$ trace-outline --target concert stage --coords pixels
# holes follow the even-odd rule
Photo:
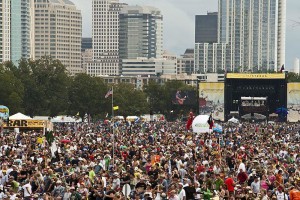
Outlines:
[[[232,116],[237,115],[240,117],[250,115],[252,116],[257,115],[264,115],[268,119],[270,114],[275,113],[276,109],[280,107],[287,108],[287,86],[286,75],[285,73],[263,74],[256,74],[248,73],[250,74],[238,73],[227,73],[225,80],[225,88],[224,109],[225,121],[229,120]]]

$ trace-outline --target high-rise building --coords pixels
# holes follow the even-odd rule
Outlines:
[[[195,52],[195,67],[201,72],[205,72],[210,69],[212,69],[214,73],[221,69],[221,70],[238,72],[251,70],[252,71],[262,71],[266,72],[269,70],[273,71],[276,70],[284,64],[285,40],[285,18],[286,0],[219,0],[218,25],[218,51],[215,44],[203,45],[208,48],[206,58],[202,56],[203,52],[202,44],[196,43]],[[211,60],[216,57],[215,67],[213,62],[206,62],[205,59]],[[221,62],[225,59],[225,64]],[[204,62],[204,67],[200,66]],[[223,48],[225,44],[226,49]],[[220,54],[217,52],[223,52]]]
[[[30,0],[4,0],[0,2],[0,58],[0,62],[8,61],[12,61],[16,64],[22,58],[29,58],[30,56]]]
[[[119,54],[120,60],[125,59],[136,59],[137,57],[156,58],[161,58],[163,51],[163,17],[161,13],[157,8],[146,6],[126,6],[120,11],[119,18]]]
[[[195,20],[195,43],[217,43],[218,41],[218,13],[216,12],[210,12],[212,13],[207,13],[207,15],[196,15]]]
[[[10,61],[11,57],[11,46],[10,42],[11,34],[11,27],[10,29],[11,23],[10,24],[11,18],[11,1],[9,0],[4,0],[0,1],[0,46],[0,62]]]
[[[11,58],[9,59],[15,63],[17,63],[21,58],[25,58],[26,59],[30,58],[30,25],[31,20],[30,11],[30,0],[11,0],[11,12],[12,12],[10,21],[11,23]]]
[[[93,0],[92,5],[92,29],[93,51],[93,63],[89,63],[87,67],[96,69],[100,72],[106,72],[100,75],[118,75],[119,73],[119,13],[122,8],[128,4],[118,2],[120,0]]]
[[[285,63],[285,59],[286,37],[286,0],[278,0],[278,25],[277,44],[278,48],[277,55],[277,69],[280,69]]]
[[[81,46],[82,24],[82,18],[81,13],[71,1],[67,0],[34,0],[34,30],[32,46],[33,46],[32,51],[33,59],[38,59],[44,56],[51,56],[52,58],[60,60],[67,69],[71,75],[82,73],[83,70],[81,66]]]

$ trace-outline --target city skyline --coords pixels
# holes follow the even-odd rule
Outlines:
[[[218,9],[218,0],[209,1],[207,0],[189,0],[185,1],[177,0],[163,0],[165,1],[153,0],[151,2],[144,0],[120,0],[120,2],[128,3],[130,5],[144,5],[156,7],[161,10],[164,17],[164,49],[165,49],[178,55],[183,54],[186,48],[194,48],[194,37],[195,15],[202,15],[208,12],[216,12]],[[300,42],[300,34],[296,34],[300,32],[300,24],[296,27],[294,21],[300,21],[300,16],[297,12],[300,8],[300,3],[296,0],[287,0],[287,22],[286,32],[287,30],[286,39],[286,66],[290,71],[293,67],[293,64],[295,57],[300,57],[300,48],[298,47]],[[83,37],[91,37],[92,18],[91,14],[92,6],[91,8],[92,1],[78,0],[72,0],[78,8],[82,10],[83,22]]]

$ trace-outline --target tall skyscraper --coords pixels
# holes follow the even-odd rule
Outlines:
[[[11,57],[11,46],[10,42],[11,34],[11,27],[10,29],[11,23],[10,24],[11,18],[10,19],[11,14],[11,1],[9,0],[4,0],[0,1],[0,18],[1,16],[0,25],[0,61],[1,63],[5,61],[10,61]]]
[[[120,60],[125,59],[135,59],[139,57],[150,58],[161,58],[163,51],[163,17],[161,13],[157,8],[146,6],[126,6],[120,11],[119,18],[119,54]]]
[[[261,71],[266,72],[269,70],[276,70],[284,64],[285,40],[285,18],[286,0],[219,0],[218,35],[218,43],[206,45],[207,44],[196,43],[195,52],[195,66],[199,71],[204,72],[210,69],[214,72],[221,70],[238,72],[251,70],[252,71]],[[205,60],[209,60],[210,58],[214,58],[213,63],[205,62]],[[202,56],[202,52],[207,52],[206,56]],[[204,63],[203,67],[200,65]]]
[[[31,20],[30,11],[30,0],[11,0],[11,10],[13,14],[11,14],[11,61],[15,62],[16,63],[22,58],[26,59],[30,58],[30,24]]]
[[[218,41],[218,13],[216,12],[212,12],[214,13],[207,13],[207,15],[196,15],[195,20],[195,43],[217,43]]]
[[[83,71],[81,64],[81,46],[82,26],[82,22],[81,11],[77,9],[75,5],[71,1],[67,0],[34,0],[34,28],[35,32],[33,35],[34,39],[32,43],[33,48],[31,49],[33,50],[32,54],[34,59],[38,59],[44,56],[51,56],[52,58],[60,60],[66,67],[70,74],[82,73]]]
[[[277,43],[278,47],[277,58],[277,69],[280,69],[283,64],[284,66],[285,62],[285,58],[286,40],[286,0],[278,0],[278,34]]]
[[[119,13],[122,8],[128,4],[121,3],[117,0],[93,0],[92,5],[92,29],[93,51],[93,57],[94,63],[90,63],[95,67],[105,69],[105,74],[115,75],[119,74],[119,23]]]

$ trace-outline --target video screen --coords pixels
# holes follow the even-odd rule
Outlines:
[[[196,103],[196,92],[194,91],[189,91],[177,90],[176,92],[175,90],[172,98],[172,103],[176,105],[192,105]]]

